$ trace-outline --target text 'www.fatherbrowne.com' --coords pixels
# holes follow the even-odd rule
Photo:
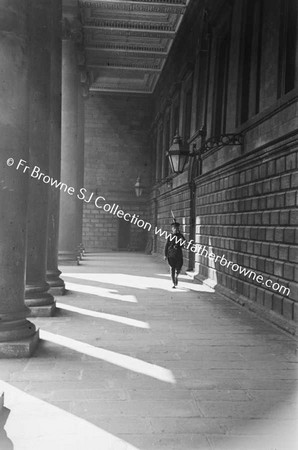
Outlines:
[[[290,292],[289,288],[280,284],[269,279],[264,278],[264,276],[244,267],[241,266],[225,258],[225,255],[217,255],[212,252],[209,252],[209,249],[204,245],[197,244],[192,240],[188,241],[181,238],[178,239],[176,235],[167,232],[162,230],[155,227],[155,234],[175,242],[178,245],[199,255],[207,258],[211,260],[220,264],[221,266],[229,268],[234,272],[238,272],[242,275],[258,283],[283,295],[289,296]]]

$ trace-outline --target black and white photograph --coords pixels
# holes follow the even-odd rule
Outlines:
[[[0,450],[298,450],[298,0],[0,0]]]

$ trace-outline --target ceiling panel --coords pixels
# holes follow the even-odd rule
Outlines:
[[[94,91],[115,92],[129,92],[152,93],[154,89],[167,57],[173,41],[179,28],[181,21],[189,0],[93,0],[91,1],[79,1],[81,16],[84,32],[84,39],[88,69],[93,72],[92,82],[90,90]]]

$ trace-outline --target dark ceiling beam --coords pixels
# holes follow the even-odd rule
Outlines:
[[[123,11],[128,10],[132,11],[141,12],[147,9],[151,12],[158,12],[165,13],[169,12],[178,14],[183,12],[186,7],[186,0],[174,0],[170,1],[158,0],[153,1],[143,0],[131,0],[121,1],[117,0],[113,1],[95,0],[79,0],[79,6],[82,8],[89,8],[109,10],[121,10]]]
[[[118,69],[138,71],[151,72],[161,72],[162,68],[143,67],[139,66],[129,65],[122,65],[118,63],[119,64],[112,65],[91,63],[86,65],[91,68],[112,69],[110,70]]]
[[[100,5],[93,4],[92,10],[100,10],[103,14],[108,12],[109,13],[114,12],[120,14],[124,12],[134,14],[136,15],[140,13],[145,14],[183,14],[185,7],[180,5],[180,7],[167,5],[168,6],[159,6],[161,5],[156,6],[150,5],[146,7],[143,5],[139,5],[138,9],[134,4],[131,8],[126,7],[125,4],[120,4],[118,8],[113,8],[111,4],[109,4],[104,8]],[[81,10],[91,10],[90,4],[88,7],[86,6],[81,7]]]
[[[112,36],[114,37],[118,36],[125,37],[140,37],[148,39],[173,39],[176,34],[171,32],[169,33],[164,32],[159,34],[157,30],[152,33],[148,30],[137,30],[129,29],[125,30],[117,28],[111,29],[106,28],[100,29],[96,27],[91,27],[91,30],[97,30],[98,39],[107,39],[108,36]],[[91,40],[89,34],[93,31],[89,32],[87,36],[87,40]],[[97,35],[93,38],[96,39]],[[85,30],[88,32],[88,29]]]
[[[86,46],[85,49],[87,51],[96,52],[97,54],[102,53],[106,54],[107,53],[130,53],[129,57],[152,58],[158,57],[161,58],[166,58],[168,54],[167,52],[159,51],[142,50],[136,49],[129,49],[125,46],[121,47],[106,47]]]
[[[156,29],[152,29],[152,24],[146,24],[142,26],[141,24],[129,22],[123,23],[115,21],[110,21],[111,23],[109,25],[109,21],[99,20],[94,20],[87,23],[83,24],[83,29],[106,30],[115,30],[130,31],[151,34],[153,37],[155,33],[164,37],[173,38],[175,37],[175,30],[163,29],[160,28],[160,25],[156,24]],[[115,26],[115,22],[119,24],[119,26]],[[164,28],[170,28],[170,26],[164,26]],[[127,24],[132,25],[127,27]]]
[[[153,89],[148,90],[140,89],[141,90],[126,88],[128,89],[120,88],[114,88],[116,87],[110,88],[105,87],[103,88],[95,86],[91,86],[89,90],[95,92],[109,93],[134,94],[152,94],[153,90]]]

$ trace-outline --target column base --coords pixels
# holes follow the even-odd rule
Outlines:
[[[36,331],[33,335],[28,338],[24,339],[16,340],[14,341],[0,342],[0,358],[22,358],[31,357],[35,351],[38,345],[39,341],[39,331]]]
[[[48,291],[49,287],[48,283],[42,282],[44,283],[28,284],[26,285],[25,294],[25,305],[29,308],[30,312],[29,317],[48,317],[53,316],[56,307],[55,304],[54,298]]]
[[[49,287],[48,283],[42,282],[43,283],[26,284],[25,295],[25,304],[30,311],[29,317],[49,317],[53,316],[56,308],[56,304],[54,298],[48,291]]]
[[[44,305],[28,306],[28,307],[30,311],[29,317],[51,317],[55,315],[56,308],[56,304],[55,302],[50,305]]]
[[[50,287],[49,291],[48,292],[53,295],[64,295],[65,291],[65,285],[64,281],[60,278],[61,271],[58,269],[54,270],[47,270],[47,282]]]
[[[53,295],[54,296],[61,296],[66,294],[66,288],[63,286],[59,287],[52,287],[49,289],[49,293]]]
[[[58,262],[63,265],[63,263],[67,262],[71,262],[76,263],[79,255],[78,256],[78,252],[74,251],[75,252],[67,251],[59,251],[58,256]]]

